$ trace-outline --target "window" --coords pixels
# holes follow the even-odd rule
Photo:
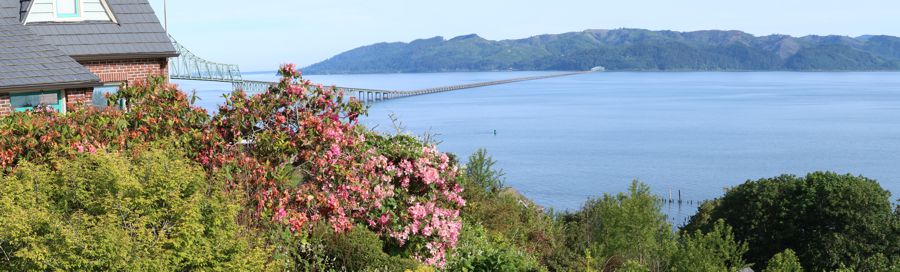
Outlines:
[[[56,16],[59,18],[69,18],[80,17],[80,8],[79,4],[80,0],[55,0],[56,12]]]
[[[49,107],[54,109],[59,112],[61,112],[63,103],[62,96],[60,91],[43,91],[41,92],[15,93],[10,94],[10,104],[13,109],[18,112],[32,110],[37,107]]]
[[[106,97],[106,94],[113,94],[119,91],[121,84],[117,83],[113,83],[111,84],[107,84],[103,86],[94,88],[92,98],[92,104],[96,107],[100,109],[105,109],[108,105]]]

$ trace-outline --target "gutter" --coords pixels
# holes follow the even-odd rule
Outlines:
[[[110,54],[86,55],[75,55],[69,56],[78,61],[91,61],[114,60],[123,60],[144,59],[167,58],[172,58],[180,56],[177,52],[171,51],[173,52],[162,52],[140,53],[132,53]]]
[[[89,88],[98,87],[104,85],[98,81],[100,80],[95,81],[83,81],[58,84],[60,83],[38,84],[24,85],[10,86],[6,86],[0,87],[0,92],[5,93],[9,92],[26,91],[49,90],[61,90],[68,89]]]

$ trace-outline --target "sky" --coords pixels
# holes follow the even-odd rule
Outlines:
[[[832,34],[854,36],[873,34],[900,36],[900,1],[894,0],[618,0],[456,0],[452,1],[436,0],[340,0],[318,1],[294,0],[167,0],[169,33],[198,56],[212,61],[239,64],[244,72],[273,70],[283,63],[294,63],[302,67],[318,62],[350,49],[379,42],[408,42],[416,39],[442,36],[446,38],[475,33],[488,39],[516,39],[538,35],[597,29],[633,28],[684,31],[715,29],[744,31],[755,35],[786,34],[795,36]],[[150,0],[159,17],[163,21],[163,0]]]

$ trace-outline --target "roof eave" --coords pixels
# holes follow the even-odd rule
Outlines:
[[[170,58],[179,56],[179,54],[173,51],[171,52],[161,52],[139,53],[106,54],[90,55],[71,55],[71,57],[77,61],[86,61],[109,60],[117,60],[140,59]]]
[[[4,93],[22,91],[49,90],[56,90],[84,88],[89,88],[98,87],[104,85],[98,80],[92,80],[90,81],[82,81],[63,83],[36,84],[24,85],[4,86],[0,86],[0,92]]]

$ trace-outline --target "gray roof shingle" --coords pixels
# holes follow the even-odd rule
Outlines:
[[[8,0],[0,0],[0,21],[5,19],[10,20],[18,20],[19,18],[20,5],[19,5],[18,1]]]
[[[0,91],[32,87],[39,88],[47,86],[59,87],[74,86],[84,87],[100,85],[99,78],[66,54],[21,24],[18,19],[8,16],[10,10],[18,16],[18,6],[14,9],[10,9],[4,3],[0,1]]]
[[[108,5],[119,23],[94,21],[57,23],[28,23],[27,27],[76,59],[89,59],[95,57],[107,58],[120,55],[141,56],[154,56],[169,57],[177,55],[175,49],[147,0],[107,0]],[[23,5],[31,1],[25,1],[20,4],[20,0],[0,0],[0,2],[8,2],[17,4],[15,15],[20,17],[20,12],[28,8]]]

